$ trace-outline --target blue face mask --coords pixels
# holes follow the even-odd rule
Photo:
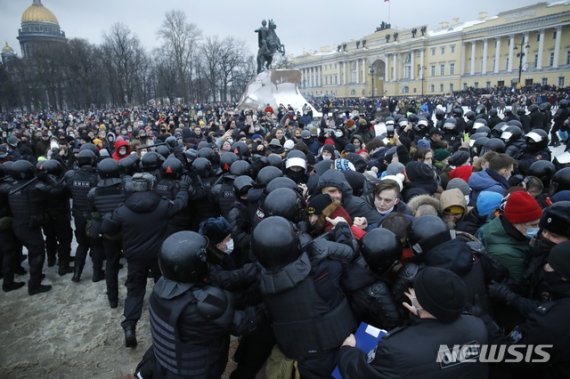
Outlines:
[[[532,228],[527,228],[526,231],[526,237],[530,239],[531,238],[536,238],[538,234],[539,230],[539,228],[538,227],[534,227]]]

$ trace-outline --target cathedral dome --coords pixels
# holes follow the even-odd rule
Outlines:
[[[27,23],[48,23],[52,24],[59,25],[58,21],[54,14],[48,9],[44,7],[40,0],[34,0],[32,5],[27,8],[22,15],[21,20],[22,24]]]
[[[6,41],[5,45],[2,50],[2,54],[14,54],[14,51],[10,45]]]

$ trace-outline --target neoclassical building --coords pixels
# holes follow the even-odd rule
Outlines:
[[[40,49],[51,48],[51,46],[65,44],[67,40],[64,32],[60,30],[60,26],[58,21],[54,14],[42,4],[41,0],[33,0],[33,3],[23,13],[21,19],[21,29],[19,30],[17,39],[19,40],[22,54],[25,59],[31,57]]]
[[[427,30],[426,26],[420,25],[397,30],[384,23],[375,32],[356,41],[343,42],[333,47],[323,47],[317,52],[303,54],[292,59],[293,67],[302,71],[301,93],[306,96],[360,97],[406,95],[414,96],[443,94],[469,87],[483,88],[521,86],[540,84],[563,87],[570,86],[570,0],[548,4],[544,2],[503,12],[491,17],[482,11],[478,20],[461,22],[457,18],[449,22],[442,22],[437,30]]]

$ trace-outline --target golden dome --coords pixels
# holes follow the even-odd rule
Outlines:
[[[27,8],[22,15],[21,20],[22,23],[26,23],[30,22],[35,23],[39,22],[42,23],[49,23],[59,25],[56,17],[51,11],[44,7],[40,0],[34,0],[32,5]]]
[[[13,54],[14,52],[14,51],[11,46],[9,46],[8,42],[6,42],[4,48],[3,46],[2,53],[5,54]]]

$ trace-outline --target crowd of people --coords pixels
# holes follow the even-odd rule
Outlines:
[[[566,92],[491,95],[468,93],[445,99],[390,98],[313,103],[323,114],[317,119],[308,105],[299,110],[283,105],[252,111],[221,104],[164,108],[143,108],[3,115],[0,155],[0,261],[4,292],[19,291],[27,274],[29,296],[52,290],[42,282],[44,266],[58,266],[58,274],[85,286],[84,265],[92,264],[91,282],[105,281],[109,307],[119,308],[119,271],[124,257],[127,273],[122,325],[127,349],[137,347],[136,327],[141,316],[148,277],[156,282],[149,301],[152,343],[135,371],[139,378],[219,378],[227,365],[230,335],[240,336],[232,378],[254,378],[264,366],[267,378],[328,378],[337,365],[343,378],[436,377],[554,377],[570,377],[570,337],[564,323],[570,314],[570,147],[550,149],[567,143],[570,105]],[[388,331],[373,351],[360,352],[354,333],[361,322]],[[485,346],[530,346],[522,362],[508,349],[497,363],[489,363]],[[441,357],[441,346],[468,346],[471,360],[450,363]],[[546,361],[533,349],[545,345]],[[22,264],[27,256],[29,275]],[[78,247],[72,253],[73,234]]]

